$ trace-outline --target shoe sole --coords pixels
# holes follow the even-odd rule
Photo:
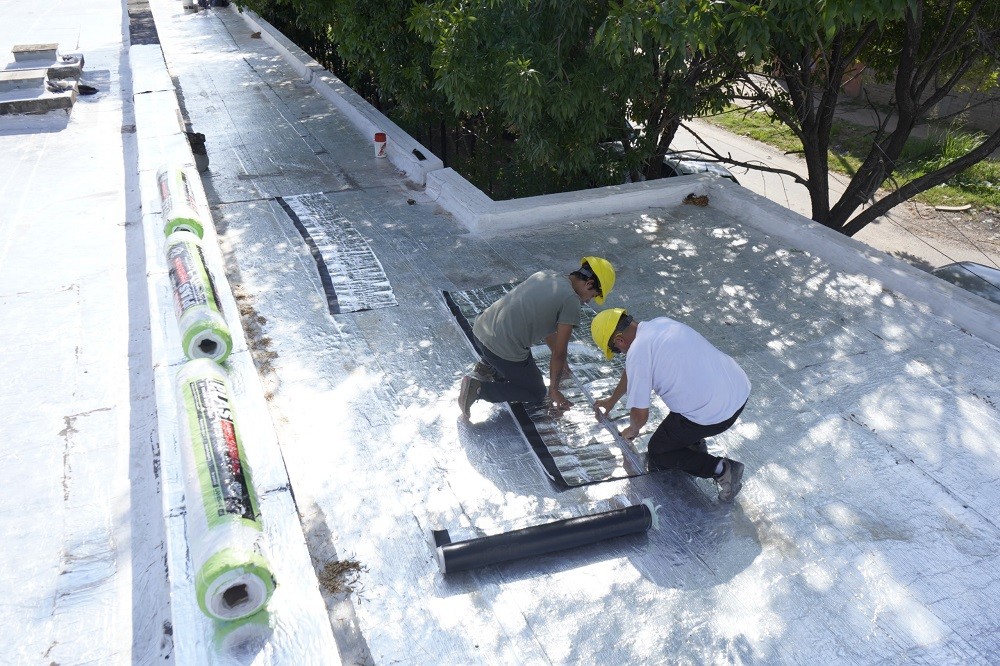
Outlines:
[[[470,376],[463,377],[458,400],[461,412],[466,421],[470,419],[471,407],[475,399],[470,400],[470,393],[473,387],[473,383],[478,381]]]
[[[723,498],[721,492],[719,499],[724,502],[732,502],[741,490],[742,488],[742,479],[744,468],[743,464],[736,463],[732,465],[732,478],[730,484],[730,493],[727,497]]]

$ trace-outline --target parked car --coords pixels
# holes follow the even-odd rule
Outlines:
[[[664,177],[668,177],[706,173],[728,179],[737,184],[739,183],[735,176],[725,167],[720,163],[705,159],[703,156],[688,152],[672,152],[667,153],[664,157],[662,172]]]
[[[943,266],[932,271],[933,274],[970,292],[1000,305],[1000,269],[994,268],[973,262],[958,262]]]

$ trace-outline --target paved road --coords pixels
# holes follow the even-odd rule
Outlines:
[[[1000,267],[1000,254],[983,247],[975,239],[966,237],[956,229],[954,234],[960,241],[950,241],[920,229],[920,224],[911,204],[903,204],[856,235],[857,239],[925,270],[958,261],[972,261]],[[806,169],[804,161],[784,154],[765,144],[743,137],[702,121],[690,121],[688,129],[682,127],[674,139],[673,148],[682,150],[697,149],[699,145],[694,135],[698,135],[723,154],[728,154],[738,161],[755,162],[804,174]],[[811,207],[807,189],[788,176],[759,171],[736,169],[735,174],[743,186],[809,218]],[[844,176],[832,174],[830,178],[831,199],[835,200],[843,193],[847,181]]]

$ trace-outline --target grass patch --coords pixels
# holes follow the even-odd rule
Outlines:
[[[959,205],[970,204],[975,208],[1000,209],[1000,161],[984,160],[954,177],[945,183],[917,195],[915,200],[931,205]],[[980,135],[959,131],[947,130],[925,139],[911,138],[906,144],[898,167],[893,175],[896,186],[900,186],[940,167],[971,150],[983,139]],[[802,146],[795,134],[783,124],[771,121],[764,113],[743,114],[743,109],[734,108],[727,112],[702,119],[732,132],[767,144],[787,154],[802,154]],[[828,158],[831,171],[853,176],[867,154],[871,141],[873,128],[839,120],[833,124]]]

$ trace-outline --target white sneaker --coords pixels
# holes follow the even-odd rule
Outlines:
[[[718,499],[723,502],[732,502],[735,497],[742,488],[742,478],[744,469],[744,465],[740,462],[728,459],[723,460],[724,467],[721,475],[715,479],[719,487]]]

